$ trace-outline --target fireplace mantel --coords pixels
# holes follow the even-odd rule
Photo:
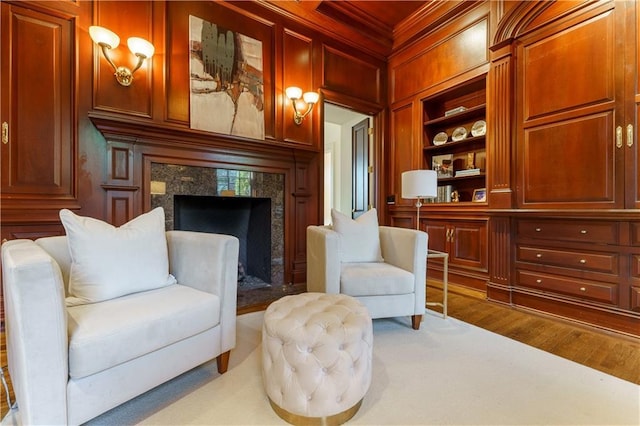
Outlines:
[[[92,122],[107,140],[126,142],[136,144],[167,146],[174,146],[179,145],[187,149],[217,150],[222,149],[233,154],[240,153],[244,155],[260,157],[281,156],[292,158],[317,154],[320,150],[314,147],[296,142],[289,142],[267,137],[265,140],[249,139],[236,136],[219,134],[191,129],[182,125],[167,123],[160,123],[143,118],[113,114],[97,111],[93,111],[88,114]]]
[[[104,112],[94,111],[89,114],[90,119],[106,140],[106,179],[102,185],[106,199],[106,218],[117,227],[151,208],[151,198],[150,189],[152,164],[158,163],[163,164],[232,169],[282,174],[284,178],[284,280],[288,283],[300,283],[306,281],[306,226],[319,223],[320,214],[321,172],[322,156],[320,152],[307,146],[269,139],[262,141],[192,130],[178,125],[152,122],[144,118],[126,117]]]

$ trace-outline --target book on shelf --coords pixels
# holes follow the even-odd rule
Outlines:
[[[452,185],[445,185],[441,186],[438,186],[437,196],[435,202],[440,203],[452,202],[451,201],[451,195],[453,190]]]
[[[470,176],[480,175],[481,171],[479,168],[472,168],[474,169],[469,169],[457,170],[455,173],[455,177],[459,177]]]

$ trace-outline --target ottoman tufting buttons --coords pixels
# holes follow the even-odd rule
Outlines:
[[[356,414],[370,385],[371,377],[373,334],[371,318],[366,308],[353,297],[340,294],[304,293],[298,295],[286,296],[271,304],[265,312],[262,333],[262,373],[265,389],[272,408],[281,418],[290,423],[303,425],[335,425],[344,423]],[[295,377],[287,373],[288,369],[296,373]],[[343,353],[347,347],[349,352]]]

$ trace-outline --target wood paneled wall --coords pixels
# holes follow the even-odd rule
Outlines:
[[[37,189],[38,204],[11,201],[29,196],[23,184],[12,193],[4,188],[16,182],[8,173],[2,177],[2,238],[44,236],[62,232],[57,216],[58,207],[69,207],[81,214],[104,219],[118,226],[150,207],[149,180],[144,168],[149,161],[235,167],[247,170],[274,170],[284,173],[288,179],[285,210],[287,281],[304,282],[306,270],[306,226],[320,222],[321,212],[323,141],[322,109],[319,104],[300,126],[294,124],[292,107],[284,95],[284,88],[296,85],[307,91],[319,91],[322,98],[376,116],[382,115],[386,104],[386,59],[302,24],[294,17],[277,13],[273,7],[259,2],[195,1],[154,1],[118,2],[96,1],[3,2],[2,29],[3,56],[3,93],[8,83],[26,89],[18,94],[37,103],[46,96],[63,95],[57,103],[45,103],[56,108],[43,120],[24,111],[14,111],[20,118],[19,126],[37,133],[30,141],[18,135],[15,145],[31,153],[40,152],[48,153],[39,167],[28,169],[20,166],[20,158],[3,155],[3,173],[23,171],[26,181],[39,182],[40,187],[53,179],[57,186]],[[265,139],[258,140],[190,129],[189,20],[190,14],[261,41],[263,52]],[[155,54],[134,75],[134,82],[128,88],[118,84],[109,65],[89,37],[88,28],[92,25],[104,26],[119,35],[122,44],[111,51],[116,64],[134,67],[135,59],[126,46],[127,37],[137,36],[150,40],[155,46]],[[36,46],[29,47],[29,36],[33,33],[34,19],[22,20],[16,18],[42,14],[47,25],[39,26],[63,36],[50,38],[57,49],[49,49],[57,57],[43,62]],[[12,100],[3,96],[3,120]],[[59,174],[46,179],[39,177],[47,169]],[[10,73],[7,67],[11,63],[24,65]],[[365,84],[353,84],[348,77],[355,75]],[[9,18],[26,25],[4,25]],[[382,144],[384,134],[376,136],[377,144]],[[67,201],[53,205],[50,201],[62,199]],[[38,81],[30,90],[28,83]]]

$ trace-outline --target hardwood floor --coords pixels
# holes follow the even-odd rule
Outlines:
[[[617,334],[611,333],[500,305],[486,301],[483,293],[449,284],[448,311],[450,316],[485,329],[557,355],[603,372],[640,385],[640,340]],[[439,282],[429,282],[426,299],[430,302],[442,301],[442,290]],[[0,349],[1,365],[10,386],[7,369],[4,331],[2,331]],[[3,417],[8,410],[4,389],[2,389],[0,411]],[[253,310],[265,310],[267,303],[254,305]],[[244,308],[242,313],[248,313],[250,309]]]
[[[640,385],[640,340],[616,333],[608,332],[531,312],[517,309],[486,301],[482,292],[450,285],[448,299],[448,314],[455,318],[493,332],[603,372]],[[427,301],[434,302],[443,300],[440,282],[430,282],[427,291]],[[433,310],[441,311],[440,307]]]

